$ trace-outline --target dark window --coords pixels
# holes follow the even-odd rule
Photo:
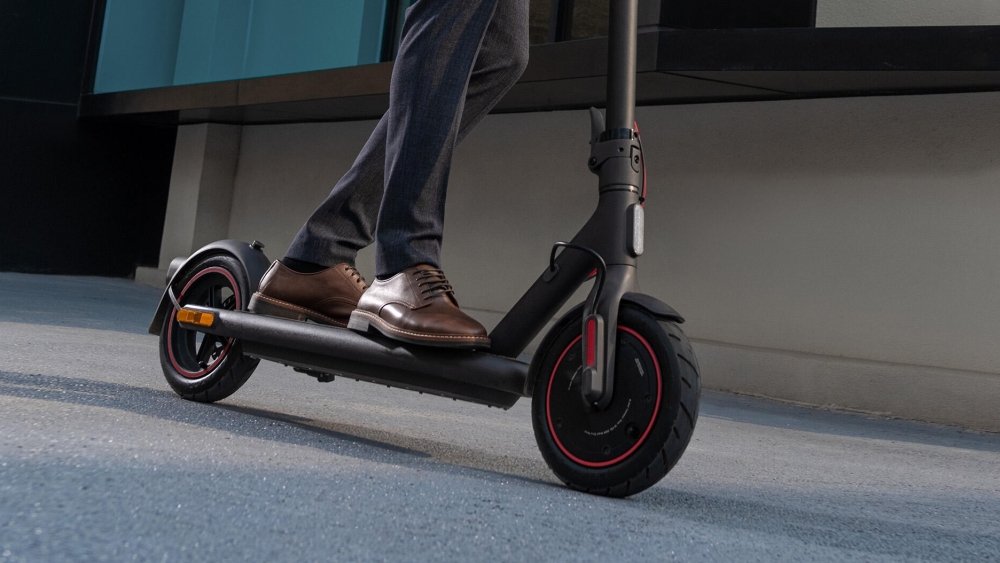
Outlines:
[[[382,61],[390,61],[394,60],[398,52],[399,43],[401,39],[402,29],[406,10],[417,0],[388,0],[386,10],[386,28],[383,34],[384,42],[382,50]]]
[[[548,36],[551,24],[552,14],[552,0],[530,0],[530,44],[539,44],[548,42]]]
[[[547,36],[548,42],[553,42],[606,36],[608,28],[609,0],[548,0],[550,25]]]
[[[574,0],[572,4],[572,17],[571,30],[569,39],[583,39],[608,35],[609,5],[609,0]]]

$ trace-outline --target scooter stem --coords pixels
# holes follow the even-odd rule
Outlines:
[[[610,0],[607,88],[607,111],[606,124],[607,130],[622,129],[632,129],[634,122],[638,11],[638,0]]]
[[[591,153],[588,168],[599,177],[599,199],[597,208],[586,224],[571,241],[571,245],[595,251],[607,266],[607,278],[603,288],[595,298],[594,312],[583,319],[583,334],[587,336],[583,349],[589,368],[582,379],[582,400],[599,411],[610,404],[613,392],[618,307],[623,295],[636,291],[636,259],[642,252],[642,224],[641,194],[643,161],[641,148],[634,130],[638,0],[610,0],[606,120],[598,110],[592,110]],[[490,335],[492,352],[514,358],[586,279],[597,264],[587,252],[568,249],[563,252],[501,321]]]
[[[599,175],[602,195],[617,192],[615,199],[623,200],[617,205],[610,205],[623,215],[605,225],[616,231],[612,239],[633,237],[634,225],[623,229],[622,221],[637,205],[638,182],[637,175],[641,168],[641,148],[633,144],[634,130],[638,0],[610,0],[607,85],[607,114],[604,123],[604,133],[592,145],[590,168]],[[583,401],[601,411],[609,405],[613,394],[618,305],[623,294],[635,287],[635,260],[642,249],[629,248],[630,256],[624,256],[628,244],[618,244],[603,257],[610,264],[615,264],[608,289],[599,295],[595,314],[583,319],[583,346],[585,361],[582,380]],[[599,113],[592,112],[592,123],[598,122]]]

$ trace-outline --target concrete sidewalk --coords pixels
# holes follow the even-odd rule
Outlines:
[[[604,499],[568,491],[555,481],[536,449],[526,400],[506,412],[349,381],[323,385],[275,364],[263,364],[240,392],[216,405],[190,403],[173,396],[160,374],[156,338],[144,333],[159,292],[121,280],[0,274],[0,561],[494,561],[1000,561],[1000,436],[947,427],[803,408],[718,393],[706,393],[693,442],[677,467],[658,486],[627,500]]]

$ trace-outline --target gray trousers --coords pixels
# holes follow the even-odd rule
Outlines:
[[[457,143],[491,110],[523,73],[528,60],[528,0],[419,0],[407,10],[398,57],[393,70],[390,89],[390,105],[355,162],[297,234],[286,256],[326,266],[345,262],[354,265],[358,250],[376,242],[376,276],[384,278],[419,264],[440,265],[446,191],[453,151]]]

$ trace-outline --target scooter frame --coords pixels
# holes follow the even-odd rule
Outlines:
[[[530,365],[516,359],[581,285],[596,273],[597,279],[582,312],[585,358],[589,347],[596,361],[583,370],[583,400],[596,409],[602,409],[611,401],[614,380],[616,320],[623,301],[646,310],[655,318],[680,323],[684,320],[672,308],[653,297],[637,292],[636,263],[644,248],[644,162],[638,134],[634,127],[637,24],[638,0],[611,0],[610,7],[606,120],[598,110],[591,108],[591,154],[587,165],[599,178],[599,200],[595,212],[570,243],[557,243],[547,268],[489,335],[490,352],[454,350],[406,344],[374,334],[361,335],[350,330],[235,311],[185,305],[190,312],[212,313],[210,326],[180,322],[185,328],[241,340],[246,355],[283,363],[327,382],[340,375],[509,409],[521,396],[530,396],[538,369],[537,360]],[[180,309],[172,287],[190,265],[207,256],[220,253],[234,256],[244,267],[253,292],[270,263],[259,244],[228,240],[207,245],[186,260],[174,260],[168,273],[168,284],[148,332],[159,335],[166,315]]]

